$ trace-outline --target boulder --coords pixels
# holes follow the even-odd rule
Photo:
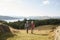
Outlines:
[[[9,26],[4,24],[0,24],[0,33],[4,33],[11,32]]]
[[[55,31],[55,40],[60,40],[60,26],[58,26]]]

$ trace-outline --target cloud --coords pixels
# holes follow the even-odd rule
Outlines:
[[[19,11],[22,11],[24,7],[23,3],[19,3],[23,1],[21,0],[0,0],[0,15],[11,15],[9,16],[17,15],[22,12]]]
[[[26,5],[28,4],[25,4],[23,0],[5,0],[7,1],[3,0],[0,0],[0,15],[11,16],[33,16],[40,15],[36,13],[40,13],[40,9],[38,12],[37,10],[32,8],[33,7]],[[23,3],[20,3],[21,2]]]
[[[48,2],[50,1],[47,0],[43,1],[44,6],[45,5],[48,5],[50,3]]]
[[[12,2],[17,0],[0,0],[0,2]]]
[[[43,0],[40,6],[46,6],[50,4],[49,0]]]

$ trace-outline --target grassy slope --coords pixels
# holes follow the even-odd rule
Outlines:
[[[29,30],[29,34],[27,34],[25,30],[19,30],[21,31],[17,33],[16,31],[15,34],[17,34],[13,37],[6,39],[9,40],[51,40],[53,39],[49,39],[49,38],[48,34],[39,34],[41,33],[36,30],[34,30],[34,34],[31,34]]]
[[[37,27],[34,29],[43,30],[51,30],[53,27],[57,27],[59,25],[45,25]]]
[[[15,29],[11,29],[13,31],[14,30],[13,34],[15,34],[14,36],[10,37],[9,38],[6,38],[6,36],[2,38],[6,38],[6,40],[53,40],[53,37],[51,36],[51,33],[49,33],[51,29],[51,27],[50,28],[48,26],[52,26],[53,27],[53,25],[46,25],[41,27],[37,27],[37,28],[35,28],[35,30],[34,30],[34,34],[32,34],[30,33],[31,31],[30,29],[28,34],[26,33],[26,30],[20,30],[19,31]],[[7,35],[7,37],[9,36],[9,34]],[[46,28],[48,29],[46,30]],[[41,29],[41,30],[40,29]],[[11,34],[10,35],[11,35]]]

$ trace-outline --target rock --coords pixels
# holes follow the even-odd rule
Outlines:
[[[9,26],[8,26],[4,24],[0,24],[0,33],[4,33],[11,32]]]
[[[60,40],[60,26],[58,26],[55,31],[55,40]]]

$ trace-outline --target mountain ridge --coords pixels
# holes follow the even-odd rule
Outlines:
[[[47,16],[33,16],[25,17],[19,16],[21,17],[17,17],[5,16],[1,16],[0,14],[0,20],[10,20],[19,19],[17,20],[21,19],[25,19],[23,18],[30,19],[39,20],[50,19],[60,19],[60,17],[58,16],[53,17]]]

